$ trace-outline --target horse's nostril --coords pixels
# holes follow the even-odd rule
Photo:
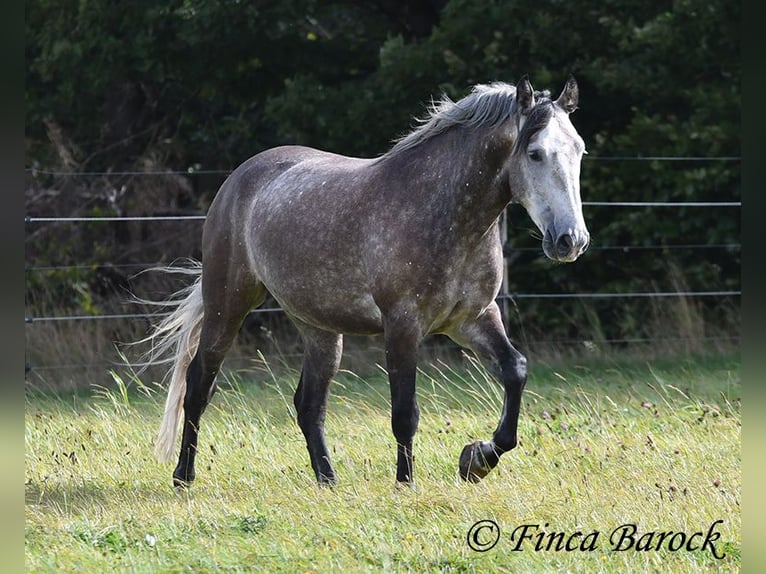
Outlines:
[[[557,239],[556,244],[556,248],[559,254],[563,256],[567,255],[571,252],[574,245],[574,241],[571,235],[567,234],[563,234]]]

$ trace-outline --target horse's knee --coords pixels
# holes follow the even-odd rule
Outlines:
[[[506,360],[502,367],[503,376],[507,383],[509,383],[514,386],[519,385],[523,386],[526,382],[527,376],[527,360],[525,356],[517,352]]]
[[[516,373],[518,378],[525,381],[527,377],[527,358],[523,355],[519,354],[516,360]]]

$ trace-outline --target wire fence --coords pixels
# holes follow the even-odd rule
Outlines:
[[[33,176],[70,177],[143,176],[184,176],[209,175],[228,176],[232,170],[218,169],[203,169],[199,167],[191,166],[184,170],[168,170],[144,171],[134,170],[82,171],[65,171],[35,167],[26,167],[24,172]],[[587,162],[608,162],[612,161],[661,162],[665,161],[697,163],[702,162],[741,162],[741,156],[645,156],[641,155],[629,156],[624,155],[612,156],[601,156],[588,154],[582,158]]]
[[[720,290],[718,291],[684,291],[662,292],[612,293],[507,293],[499,294],[496,300],[537,299],[620,299],[643,298],[664,298],[673,297],[686,298],[709,297],[737,297],[741,295],[741,290]],[[25,317],[25,324],[45,322],[76,321],[120,320],[129,319],[155,319],[165,317],[170,313],[154,313],[105,314],[93,315],[45,316],[34,317],[30,316]],[[279,307],[259,308],[251,310],[249,314],[274,313],[280,313],[285,311]]]
[[[87,223],[110,222],[131,222],[172,221],[204,221],[207,217],[203,215],[174,216],[168,215],[166,216],[114,216],[92,217],[79,216],[71,217],[39,217],[31,216],[25,217],[25,223]],[[586,206],[619,207],[715,207],[741,207],[741,202],[605,202],[584,201],[581,205]]]
[[[597,293],[515,293],[501,292],[496,300],[503,302],[525,299],[591,299],[686,298],[735,298],[741,296],[741,290],[716,290],[692,291]],[[105,216],[101,217],[73,216],[68,217],[48,216],[26,216],[24,220],[26,225],[137,222],[192,222],[205,220],[205,214],[182,215]],[[68,177],[125,177],[228,175],[232,170],[210,170],[191,168],[184,170],[144,171],[67,172],[29,167],[24,171],[33,176]],[[741,201],[712,202],[708,201],[584,201],[583,206],[594,207],[635,208],[742,208]],[[164,313],[114,313],[105,314],[59,316],[55,315],[25,316],[25,324],[98,321],[147,320],[162,317]],[[629,252],[633,250],[741,250],[741,243],[728,242],[709,244],[692,243],[683,244],[617,245],[592,246],[590,250]],[[24,270],[29,273],[36,273],[94,269],[104,265],[114,269],[131,269],[142,271],[167,264],[161,263],[137,263],[117,264],[92,262],[78,265],[29,265]],[[741,162],[740,156],[694,157],[651,156],[585,156],[586,161],[612,161]],[[116,366],[110,362],[103,363],[44,365],[27,365],[27,370],[83,369]],[[636,338],[610,339],[599,342],[628,344],[657,343],[685,340],[679,337],[663,339]],[[550,343],[560,345],[582,345],[585,340],[561,339],[553,341],[529,341],[529,343]],[[694,340],[719,341],[739,341],[738,336],[719,336],[715,337],[700,337]],[[282,313],[283,309],[276,307],[253,309],[250,314]],[[539,251],[538,248],[523,247],[509,249],[513,252]],[[252,357],[231,357],[231,361],[252,360]]]
[[[599,339],[597,342],[580,339],[535,339],[526,341],[526,344],[533,346],[544,345],[589,347],[593,347],[601,344],[610,345],[619,344],[644,345],[665,345],[692,342],[708,342],[712,343],[725,342],[737,344],[741,338],[737,336],[704,336],[695,338],[681,337],[672,337],[654,338],[644,337]],[[124,367],[124,364],[116,361],[96,361],[87,363],[73,363],[51,364],[36,366],[26,364],[27,373],[35,371],[40,372],[70,370],[78,371],[92,369],[103,370]],[[245,355],[227,356],[226,361],[229,366],[233,363],[253,363],[261,360],[255,354]],[[384,357],[384,350],[380,348],[363,348],[352,350],[353,355]],[[420,348],[424,353],[444,351],[444,345],[428,345]],[[283,353],[279,353],[280,359],[300,359],[304,357],[302,353]]]

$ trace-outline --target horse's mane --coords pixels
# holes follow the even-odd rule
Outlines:
[[[470,94],[455,102],[444,94],[437,102],[432,101],[425,117],[415,119],[419,125],[409,133],[396,140],[394,146],[383,157],[390,157],[407,151],[456,126],[475,128],[479,127],[492,129],[500,125],[512,117],[516,110],[516,86],[501,82],[495,82],[488,84],[481,84],[474,86]],[[547,124],[552,114],[552,103],[549,97],[549,91],[535,91],[536,104],[518,137],[520,141],[523,134],[525,141]]]

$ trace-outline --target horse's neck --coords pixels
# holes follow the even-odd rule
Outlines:
[[[440,167],[439,177],[431,179],[424,184],[425,190],[430,196],[428,203],[435,207],[442,217],[446,215],[455,226],[482,233],[492,226],[509,201],[510,195],[507,179],[504,175],[504,167],[510,153],[510,142],[496,133],[482,134],[474,131],[469,135],[457,129],[438,137],[441,141],[425,142],[424,146],[432,145],[431,153]]]

